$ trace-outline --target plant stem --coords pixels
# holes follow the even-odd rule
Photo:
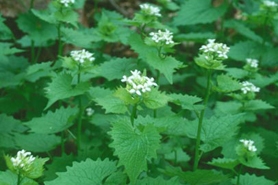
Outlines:
[[[62,156],[65,152],[65,144],[64,140],[65,134],[63,130],[61,133],[61,146]]]
[[[237,175],[237,184],[235,185],[239,185],[240,180],[240,176],[242,168],[242,165],[240,165],[239,172]]]
[[[78,101],[79,113],[77,125],[77,148],[79,152],[81,148],[81,139],[82,123],[82,119],[83,111],[81,97],[82,96],[78,97]],[[81,67],[79,64],[78,69],[78,75],[77,84],[81,83],[80,82],[81,77],[81,73],[80,69]]]
[[[137,104],[135,104],[132,109],[132,113],[130,119],[133,126],[134,124],[134,119],[138,116],[136,115],[137,111]]]
[[[21,183],[21,176],[19,171],[17,178],[17,185],[20,185]]]
[[[200,156],[199,148],[200,146],[201,138],[201,134],[202,126],[205,110],[207,106],[208,98],[209,100],[210,90],[211,73],[211,70],[208,70],[207,79],[206,92],[204,102],[204,108],[201,112],[199,119],[198,126],[196,142],[195,149],[194,165],[193,168],[194,171],[198,168],[198,164],[201,157]]]
[[[31,63],[34,64],[35,58],[35,53],[34,40],[31,40]]]
[[[30,3],[30,9],[32,9],[34,4],[34,0],[31,0]]]

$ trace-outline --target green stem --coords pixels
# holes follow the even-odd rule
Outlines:
[[[133,107],[131,116],[130,119],[133,126],[134,124],[134,119],[138,116],[136,115],[137,113],[137,105],[136,103]]]
[[[65,152],[65,144],[64,140],[65,134],[63,130],[61,133],[61,146],[62,156]]]
[[[239,184],[240,180],[240,176],[242,168],[242,165],[240,165],[239,173],[237,175],[237,184],[235,185],[240,185],[240,182]]]
[[[21,176],[19,171],[17,178],[17,185],[20,185],[21,183]]]
[[[31,40],[31,63],[34,64],[35,57],[35,53],[34,40]]]
[[[31,0],[30,3],[30,9],[32,9],[34,5],[34,0]]]
[[[201,138],[201,134],[202,126],[205,110],[207,106],[208,98],[209,100],[210,90],[211,73],[211,70],[208,70],[207,81],[206,92],[204,102],[204,108],[201,112],[199,119],[198,126],[196,142],[195,149],[194,165],[193,168],[194,172],[198,167],[198,164],[201,157],[200,158],[199,146],[200,148]]]
[[[41,53],[42,49],[43,48],[39,47],[35,58],[34,61],[34,63],[37,63],[39,57]]]
[[[81,148],[81,138],[82,124],[82,120],[83,110],[82,106],[81,95],[78,100],[79,111],[77,130],[77,148],[79,152]],[[81,66],[79,64],[78,69],[78,75],[77,84],[81,83],[80,82],[81,77],[81,73],[80,70]]]

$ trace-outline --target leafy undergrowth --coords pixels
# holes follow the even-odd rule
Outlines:
[[[221,0],[158,0],[145,3],[137,0],[131,1],[116,1],[52,0],[44,10],[35,9],[31,0],[29,10],[12,19],[4,16],[0,16],[0,148],[2,155],[0,162],[0,185],[35,185],[39,184],[52,185],[126,185],[177,185],[181,184],[196,185],[216,184],[225,185],[273,185],[277,183],[278,159],[277,95],[278,79],[277,67],[278,9],[278,1],[254,0],[235,1]]]

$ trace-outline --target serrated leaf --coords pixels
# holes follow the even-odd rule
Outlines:
[[[276,73],[274,74],[269,76],[265,76],[258,74],[255,76],[255,79],[250,79],[249,81],[259,87],[262,88],[271,84],[277,81],[278,81],[278,73]]]
[[[265,102],[262,100],[251,100],[247,102],[246,103],[244,107],[245,110],[250,110],[252,111],[257,110],[268,109],[272,109],[276,107],[274,107],[266,102]]]
[[[253,174],[251,175],[247,173],[243,175],[240,175],[239,184],[242,185],[273,185],[276,183],[267,179],[263,176],[259,176],[259,177]],[[237,178],[234,178],[232,181],[233,184],[236,184],[237,180]]]
[[[154,126],[150,124],[145,126],[142,126],[143,128],[139,130],[131,125],[129,119],[122,119],[112,124],[112,129],[109,133],[113,140],[110,146],[115,149],[114,154],[119,157],[119,166],[123,165],[125,167],[125,171],[128,175],[132,184],[134,184],[139,174],[143,171],[147,171],[147,160],[152,158],[156,158],[156,150],[159,148],[160,136]]]
[[[45,182],[45,185],[55,185],[59,184],[74,185],[80,184],[81,185],[102,185],[105,178],[109,177],[109,176],[117,170],[116,163],[112,161],[109,161],[106,157],[106,159],[102,161],[103,160],[97,159],[98,160],[94,161],[91,159],[86,159],[85,161],[79,162],[73,162],[73,163],[72,167],[67,167],[67,171],[65,172],[57,172],[58,178],[54,179],[55,180]]]
[[[225,71],[227,71],[227,74],[232,77],[237,79],[241,79],[247,76],[248,75],[248,71],[244,70],[245,69],[235,68],[225,68]]]
[[[163,59],[158,56],[158,52],[156,48],[146,45],[138,34],[132,34],[129,38],[129,43],[131,46],[131,48],[139,54],[139,58],[143,59],[148,64],[155,69],[159,70],[162,74],[164,74],[168,82],[171,84],[173,83],[173,74],[175,70],[176,69],[181,66],[181,62],[177,61],[174,57],[167,56]]]
[[[61,140],[61,138],[55,135],[51,135],[34,133],[35,134],[27,134],[29,135],[23,134],[14,134],[15,136],[15,141],[17,145],[19,147],[32,152],[45,152],[49,151],[53,149],[58,145],[60,144]]]
[[[180,34],[175,37],[176,40],[181,41],[199,41],[203,42],[205,40],[209,39],[216,38],[216,37],[215,33],[209,32],[202,32],[196,33],[191,32],[191,33],[184,34]]]
[[[28,66],[26,76],[26,80],[33,82],[34,82],[43,77],[49,77],[50,75],[50,71],[52,70],[51,66],[52,62],[45,62],[41,63]]]
[[[189,171],[185,172],[182,176],[183,179],[191,185],[206,185],[218,183],[226,181],[228,178],[228,177],[220,172],[211,170],[197,170],[193,172]]]
[[[128,111],[127,107],[124,103],[124,102],[119,99],[111,94],[111,96],[107,96],[96,98],[93,100],[98,103],[97,104],[101,106],[105,109],[105,113],[115,113],[122,114],[127,112]]]
[[[196,96],[192,96],[184,94],[169,94],[170,99],[169,101],[181,106],[183,108],[181,109],[194,110],[199,110],[203,108],[203,106],[199,105],[194,105],[197,103],[201,101],[202,101],[202,99]]]
[[[210,23],[216,20],[226,12],[228,6],[227,3],[223,3],[219,6],[217,7],[213,7],[210,0],[188,0],[183,4],[178,12],[178,14],[174,19],[174,24],[179,26],[182,25],[190,25],[202,23],[202,24],[206,23]]]
[[[157,109],[162,107],[166,105],[168,101],[169,98],[168,97],[166,94],[159,91],[157,90],[159,89],[153,88],[150,92],[146,93],[147,94],[143,96],[143,101],[146,106],[147,107],[151,109]]]
[[[223,26],[227,28],[232,28],[234,29],[241,34],[246,37],[254,41],[261,43],[263,40],[262,38],[249,28],[244,24],[244,22],[237,20],[233,19],[231,20],[227,20],[225,21]]]
[[[41,117],[34,118],[30,121],[24,123],[24,125],[28,126],[31,130],[29,131],[32,132],[46,134],[51,134],[60,132],[68,128],[73,125],[74,121],[70,118],[73,118],[78,112],[78,108],[74,108],[68,107],[69,108],[60,107],[62,108],[56,110],[55,112],[49,111],[44,115]]]
[[[217,87],[215,87],[215,90],[221,92],[226,92],[224,93],[232,92],[238,90],[242,88],[242,85],[236,80],[227,75],[221,74],[223,75],[218,75],[217,78]]]
[[[109,80],[120,79],[126,74],[130,73],[130,70],[135,69],[133,68],[137,65],[136,64],[134,61],[134,59],[126,58],[117,58],[109,61],[105,62],[98,67],[100,68],[97,68],[97,74],[104,77]]]
[[[239,128],[238,125],[243,114],[229,115],[228,113],[227,115],[223,115],[219,117],[213,116],[211,118],[203,120],[201,135],[201,140],[205,143],[201,145],[200,149],[205,152],[211,151],[212,150],[220,146],[229,140],[235,135]],[[188,137],[192,138],[196,138],[197,132],[198,124],[197,120],[192,122],[186,123],[186,133]]]
[[[45,109],[49,108],[52,104],[58,100],[69,98],[73,96],[81,95],[82,94],[89,90],[90,84],[87,82],[82,82],[76,85],[72,85],[72,83],[73,77],[69,74],[64,73],[57,76],[52,79],[52,82],[49,83],[47,88],[45,88],[46,90],[46,95],[49,100],[49,101]]]
[[[239,164],[239,163],[237,159],[223,158],[215,158],[210,162],[208,162],[208,164],[222,168],[228,169],[232,169],[230,170],[235,169],[233,168]]]
[[[8,28],[10,27],[6,26],[4,22],[5,20],[1,15],[0,17],[0,40],[8,40],[13,38],[14,37],[12,31]]]
[[[162,177],[160,176],[155,178],[149,177],[147,177],[141,180],[138,180],[136,184],[137,185],[179,185],[181,184],[176,177],[166,180]]]
[[[269,167],[265,165],[265,164],[261,158],[257,156],[255,156],[251,157],[247,158],[249,159],[239,158],[240,163],[246,166],[251,168],[262,169],[269,169]]]

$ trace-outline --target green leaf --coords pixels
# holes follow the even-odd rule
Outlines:
[[[216,38],[216,34],[211,32],[203,32],[195,33],[197,32],[193,32],[185,34],[180,34],[175,37],[176,40],[181,41],[198,41],[203,42],[205,40],[209,39]]]
[[[51,83],[49,83],[47,88],[45,88],[46,90],[46,95],[49,100],[49,101],[45,109],[49,108],[52,104],[58,100],[69,98],[75,96],[80,95],[84,93],[89,90],[90,84],[87,82],[82,82],[76,85],[72,85],[72,83],[73,77],[69,74],[64,73],[54,77]]]
[[[159,70],[162,74],[164,74],[169,83],[172,84],[173,82],[173,74],[175,70],[181,66],[182,66],[181,62],[177,61],[174,57],[167,56],[163,59],[158,56],[158,52],[156,48],[146,45],[138,34],[132,34],[129,38],[129,42],[131,46],[132,49],[139,54],[139,58],[143,59],[145,62],[155,69]]]
[[[13,38],[14,37],[12,31],[8,28],[10,27],[6,26],[4,22],[5,20],[1,15],[0,17],[0,40],[8,40]]]
[[[143,178],[145,179],[139,180],[137,181],[136,185],[180,185],[180,183],[177,178],[173,178],[166,180],[162,177],[160,176],[156,178],[149,177]]]
[[[192,96],[184,94],[185,95],[181,94],[171,94],[167,96],[171,97],[169,101],[175,103],[175,104],[180,106],[183,108],[181,109],[194,110],[199,110],[203,108],[203,106],[199,105],[194,105],[197,103],[201,101],[202,101],[202,99],[198,97],[194,96]]]
[[[258,110],[267,109],[271,109],[275,108],[275,107],[267,103],[262,100],[251,100],[247,102],[246,103],[244,107],[245,110],[251,111]]]
[[[220,92],[229,93],[227,92],[232,92],[238,90],[242,88],[242,85],[236,80],[227,75],[221,74],[223,75],[218,75],[217,78],[217,86],[215,88],[216,91]]]
[[[262,88],[271,84],[277,81],[278,81],[278,73],[276,73],[274,74],[269,76],[265,76],[258,74],[255,76],[255,79],[250,79],[249,81],[259,87]]]
[[[17,183],[17,174],[13,173],[9,170],[4,172],[2,171],[0,171],[0,184],[3,185],[16,185]],[[24,177],[20,183],[20,185],[38,185],[38,183],[33,180],[26,177],[25,178]]]
[[[188,0],[183,4],[178,12],[178,14],[174,19],[174,24],[178,26],[183,25],[190,25],[202,23],[202,24],[206,23],[210,23],[216,20],[226,12],[228,5],[227,3],[223,3],[219,6],[214,8],[210,0]]]
[[[122,119],[112,124],[112,129],[109,133],[113,140],[110,146],[115,149],[114,154],[119,157],[119,166],[123,165],[125,167],[125,171],[128,175],[132,184],[134,184],[139,174],[143,171],[147,171],[147,160],[150,160],[152,158],[156,158],[156,151],[159,147],[160,137],[155,127],[151,124],[144,126],[139,130],[131,125],[129,119]]]
[[[217,171],[209,170],[197,170],[193,172],[189,171],[185,172],[182,176],[182,179],[189,183],[191,185],[205,185],[218,183],[222,182],[227,181],[228,177]]]
[[[225,72],[226,70],[228,75],[237,79],[241,79],[247,76],[248,75],[248,71],[244,70],[245,69],[235,68],[225,68]]]
[[[70,24],[75,27],[77,27],[78,20],[78,16],[77,12],[72,10],[73,9],[65,9],[62,11],[58,11],[54,12],[54,16],[58,21],[63,22],[69,24]]]
[[[74,118],[78,112],[78,110],[75,106],[75,108],[67,107],[69,108],[60,107],[62,108],[58,109],[54,112],[49,111],[44,115],[41,117],[34,118],[30,121],[24,123],[24,125],[28,126],[31,130],[29,131],[32,132],[46,134],[51,134],[63,131],[73,125],[73,123],[74,123],[72,118]]]
[[[44,63],[35,64],[28,66],[26,75],[25,79],[31,82],[34,82],[40,79],[41,78],[45,77],[49,77],[51,72],[53,69],[51,67],[52,62],[42,62]]]
[[[239,42],[230,47],[230,52],[229,50],[228,56],[232,59],[240,61],[244,61],[248,58],[260,58],[260,57],[264,52],[264,47],[259,44],[255,42],[251,41],[242,41],[244,42]],[[243,51],[245,52],[242,52]]]
[[[246,166],[251,168],[262,169],[269,169],[269,167],[267,167],[260,157],[256,156],[252,156],[254,157],[248,157],[248,159],[243,158],[239,158],[240,163]]]
[[[60,144],[61,140],[61,138],[57,136],[53,135],[41,134],[35,133],[33,134],[27,134],[29,135],[23,134],[15,134],[15,141],[17,145],[19,147],[32,152],[45,152],[49,151],[53,149],[58,145]]]
[[[102,63],[97,70],[97,74],[103,77],[104,77],[110,81],[116,79],[120,79],[125,75],[129,73],[130,73],[131,70],[135,68],[136,64],[134,61],[134,59],[126,58],[118,58]]]
[[[143,101],[146,106],[147,107],[151,109],[157,109],[162,107],[166,105],[168,101],[169,98],[168,97],[166,94],[159,91],[157,90],[159,89],[153,88],[151,91],[143,95]]]
[[[244,24],[244,22],[237,20],[234,19],[230,20],[226,20],[224,23],[224,27],[228,28],[232,28],[234,29],[241,34],[246,37],[252,40],[257,42],[262,43],[263,39],[259,36],[253,31]]]
[[[56,185],[60,184],[71,185],[78,185],[76,184],[83,185],[102,185],[104,180],[117,170],[116,163],[112,161],[109,161],[106,157],[106,159],[102,161],[102,160],[98,159],[94,161],[90,159],[86,159],[85,161],[79,162],[73,162],[73,163],[72,167],[67,167],[67,171],[65,172],[57,172],[58,178],[54,179],[55,180],[45,182],[45,185]]]
[[[233,167],[236,167],[239,163],[237,159],[223,158],[215,158],[210,162],[208,162],[208,164],[222,168],[227,169],[231,169],[231,170],[235,168]]]
[[[233,115],[227,114],[220,117],[212,116],[212,117],[208,119],[204,119],[202,126],[201,136],[201,140],[205,143],[201,145],[200,149],[205,152],[211,151],[212,150],[220,146],[232,138],[237,132],[239,128],[238,125],[241,120],[240,119],[243,115],[244,114],[239,114]],[[197,120],[192,122],[186,123],[187,130],[186,131],[187,136],[191,138],[196,138],[197,131],[198,125]]]
[[[276,183],[274,182],[269,180],[262,176],[259,177],[253,174],[254,175],[251,175],[247,173],[245,174],[240,176],[239,183],[241,185],[273,185]],[[233,184],[236,184],[237,180],[237,178],[234,178],[232,181]]]

